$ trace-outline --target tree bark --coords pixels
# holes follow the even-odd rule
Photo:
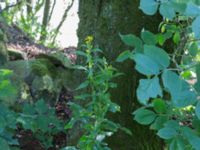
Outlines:
[[[129,47],[125,46],[121,41],[118,33],[127,34],[131,33],[139,35],[143,27],[144,28],[153,32],[157,32],[161,17],[157,15],[151,17],[145,15],[138,9],[139,5],[139,0],[79,0],[79,17],[80,19],[78,32],[79,42],[79,46],[82,44],[86,36],[90,35],[94,36],[96,46],[103,50],[105,56],[112,65],[125,74],[114,81],[119,85],[115,90],[111,90],[111,96],[112,100],[121,106],[121,112],[117,114],[113,115],[109,115],[112,120],[119,123],[123,126],[129,128],[134,135],[130,136],[123,132],[118,132],[108,139],[109,147],[114,150],[159,150],[163,149],[162,143],[156,136],[148,127],[144,127],[139,125],[133,120],[133,116],[131,114],[134,110],[140,106],[137,102],[136,97],[136,89],[138,85],[138,82],[141,77],[135,70],[133,61],[126,61],[123,63],[116,63],[115,61],[118,55]]]
[[[49,0],[45,0],[45,5],[43,14],[42,27],[43,28],[41,32],[40,39],[40,41],[45,41],[46,37],[46,29],[49,22],[47,21],[49,21],[50,9],[51,1]]]
[[[33,0],[26,0],[27,14],[27,18],[31,16],[29,15],[32,15],[32,11],[33,7],[32,9],[33,4]]]

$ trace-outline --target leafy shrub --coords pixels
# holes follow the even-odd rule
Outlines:
[[[147,78],[140,79],[137,91],[137,100],[144,106],[133,112],[134,120],[143,125],[150,125],[150,129],[157,130],[157,135],[165,141],[170,150],[181,150],[185,149],[190,150],[194,149],[199,150],[200,144],[199,128],[200,122],[200,104],[199,100],[200,92],[200,75],[199,50],[199,44],[200,30],[199,26],[200,22],[200,16],[199,1],[180,1],[172,0],[174,1],[164,0],[159,1],[151,0],[140,0],[140,8],[146,15],[154,15],[159,9],[159,13],[164,17],[160,27],[160,33],[154,34],[149,31],[143,30],[141,33],[141,38],[131,34],[125,35],[120,35],[123,42],[127,45],[135,48],[132,51],[128,50],[120,54],[117,61],[121,62],[127,59],[132,59],[135,63],[135,69]],[[172,53],[167,53],[165,49],[166,43],[167,40],[173,42],[174,46],[172,47],[173,51]]]
[[[1,148],[5,150],[9,150],[14,146],[19,146],[19,143],[16,136],[18,128],[19,129],[28,130],[32,132],[34,137],[38,139],[43,145],[46,149],[52,146],[53,135],[54,135],[60,132],[64,132],[64,122],[58,119],[55,113],[55,109],[51,108],[45,104],[46,103],[42,100],[37,101],[35,104],[25,103],[26,104],[21,104],[21,111],[14,111],[7,102],[8,99],[16,94],[16,87],[13,87],[9,79],[9,75],[11,75],[13,71],[7,70],[0,70],[0,105],[0,140]]]

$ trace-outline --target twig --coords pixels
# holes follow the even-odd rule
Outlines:
[[[22,2],[23,1],[16,0],[18,1],[14,4],[7,6],[3,9],[0,9],[0,14],[9,9],[16,6],[20,5]]]

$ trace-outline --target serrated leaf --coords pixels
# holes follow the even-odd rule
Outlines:
[[[133,47],[135,47],[137,51],[142,51],[143,47],[143,43],[142,43],[141,39],[140,39],[134,35],[133,34],[121,35],[120,33],[120,37],[123,42],[127,45]]]
[[[141,34],[141,36],[144,42],[149,45],[155,45],[157,42],[156,36],[152,33],[148,31],[142,31]]]
[[[162,96],[162,90],[160,86],[158,77],[154,77],[153,79],[141,79],[139,83],[139,85],[137,89],[137,98],[139,102],[146,105],[149,99],[152,98],[156,98],[158,96]]]
[[[157,63],[158,66],[159,64],[159,69],[164,69],[168,67],[170,63],[169,55],[162,49],[155,46],[149,45],[144,45],[144,54],[151,58],[151,59]]]
[[[149,57],[143,54],[135,54],[133,59],[135,60],[136,64],[135,69],[136,67],[136,70],[142,74],[147,75],[155,75],[159,74],[159,68],[160,68],[158,64]]]
[[[145,125],[151,124],[155,119],[157,115],[152,111],[145,109],[140,109],[136,110],[134,113],[133,111],[134,119],[135,120],[139,123]]]
[[[165,127],[161,129],[160,129],[157,134],[160,138],[168,140],[166,139],[170,139],[174,137],[178,134],[176,130],[173,128]]]
[[[157,2],[154,0],[140,0],[140,7],[139,7],[145,14],[150,15],[154,15],[156,12],[158,8],[158,2]]]

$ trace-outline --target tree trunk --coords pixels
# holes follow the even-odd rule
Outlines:
[[[41,43],[43,41],[45,41],[46,37],[46,29],[49,22],[47,21],[49,21],[50,9],[51,1],[49,0],[45,0],[45,5],[43,14],[42,27],[43,28],[41,32],[40,39]]]
[[[27,14],[27,18],[31,16],[29,15],[32,15],[32,11],[33,7],[32,9],[33,4],[33,0],[26,0]]]
[[[127,34],[131,33],[139,35],[143,27],[144,28],[155,33],[158,29],[158,26],[162,18],[158,15],[151,17],[145,15],[138,9],[139,5],[139,0],[79,0],[79,15],[80,19],[78,33],[79,41],[79,45],[82,44],[86,36],[90,35],[94,36],[95,41],[95,45],[104,51],[104,55],[112,65],[125,74],[126,75],[122,76],[115,80],[119,87],[111,91],[111,96],[113,101],[117,103],[121,106],[121,112],[117,114],[110,116],[113,120],[128,128],[132,131],[133,135],[130,136],[123,132],[118,132],[108,139],[109,146],[114,150],[159,150],[163,149],[162,143],[156,136],[148,127],[144,127],[139,125],[133,120],[133,116],[131,114],[135,109],[139,107],[136,98],[136,89],[138,85],[138,80],[142,77],[134,69],[134,65],[132,61],[127,61],[123,63],[116,63],[115,61],[117,57],[120,53],[128,48],[120,41],[119,33],[123,34]]]

